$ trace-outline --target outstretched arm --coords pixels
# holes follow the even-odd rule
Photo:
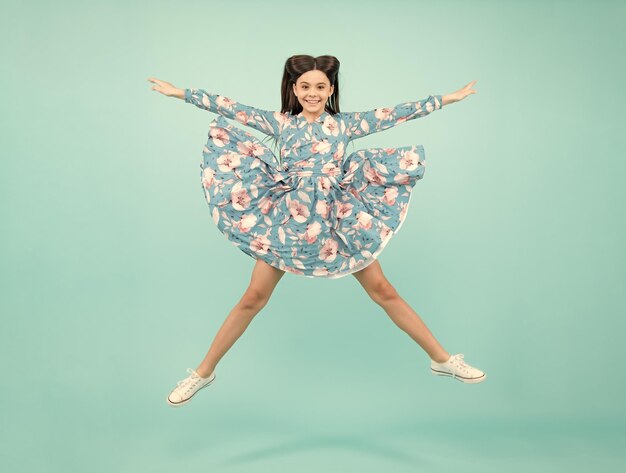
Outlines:
[[[346,124],[346,133],[353,139],[363,137],[376,132],[379,132],[410,120],[430,114],[432,111],[440,109],[443,105],[441,95],[432,95],[427,98],[413,102],[407,102],[399,104],[394,107],[378,108],[364,112],[356,112],[340,113]]]
[[[235,120],[243,124],[256,129],[268,135],[277,136],[280,134],[280,120],[277,112],[263,110],[247,105],[242,104],[222,95],[209,93],[201,89],[190,89],[188,88],[184,90],[184,98],[185,102],[193,104],[200,108],[216,113]]]
[[[429,114],[433,111],[441,109],[443,106],[460,101],[468,95],[476,93],[472,88],[476,81],[472,81],[462,88],[453,93],[444,95],[432,95],[425,99],[413,102],[407,102],[399,104],[392,108],[379,108],[365,112],[341,113],[346,122],[347,134],[353,139],[359,138],[375,132],[381,131],[409,120],[425,116]]]
[[[460,101],[469,95],[477,93],[475,92],[477,91],[472,88],[477,81],[475,80],[469,83],[462,88],[453,93],[442,96],[442,105],[446,105]]]
[[[254,107],[236,102],[222,95],[209,93],[204,90],[192,88],[180,89],[175,87],[171,84],[157,79],[150,78],[149,80],[157,84],[153,89],[166,95],[182,99],[187,103],[191,103],[198,107],[224,116],[256,129],[268,135],[276,136],[280,135],[281,113],[259,109]]]

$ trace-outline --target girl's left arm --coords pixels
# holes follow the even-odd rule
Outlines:
[[[251,106],[242,104],[222,95],[209,93],[202,89],[190,88],[184,89],[184,102],[193,104],[198,107],[221,115],[234,120],[251,127],[271,136],[278,136],[280,133],[281,113],[272,111],[259,109]]]
[[[379,132],[389,128],[413,119],[425,116],[436,110],[442,109],[443,104],[442,95],[432,95],[427,98],[417,101],[407,102],[399,104],[391,108],[379,108],[364,112],[340,113],[346,122],[346,133],[353,139],[360,138],[376,132]]]
[[[412,119],[425,116],[436,110],[441,109],[443,105],[446,105],[461,101],[468,96],[477,93],[473,87],[477,81],[474,80],[455,92],[444,95],[432,95],[425,99],[414,102],[408,102],[397,105],[392,108],[380,108],[366,112],[346,113],[340,113],[346,121],[346,133],[353,139],[365,136],[372,133],[384,130],[391,127]]]

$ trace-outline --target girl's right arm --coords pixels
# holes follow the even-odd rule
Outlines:
[[[209,93],[204,90],[192,88],[180,89],[167,82],[152,78],[148,80],[157,84],[153,89],[166,95],[182,99],[187,103],[191,103],[198,107],[221,115],[234,120],[251,127],[271,136],[278,136],[280,133],[280,128],[282,121],[282,113],[259,109],[248,105],[246,105],[236,102],[222,95]]]
[[[222,95],[209,93],[202,89],[188,88],[184,90],[184,99],[186,103],[191,103],[198,107],[224,116],[256,129],[270,136],[278,136],[280,133],[280,113],[256,108],[251,106],[242,104]]]

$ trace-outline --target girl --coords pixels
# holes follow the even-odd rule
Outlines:
[[[346,155],[346,146],[353,140],[428,114],[477,92],[471,88],[476,80],[450,95],[439,95],[364,112],[339,112],[339,61],[333,56],[294,55],[285,62],[281,91],[281,112],[261,110],[200,89],[180,89],[165,81],[149,77],[155,91],[218,114],[211,124],[201,166],[201,182],[214,222],[233,244],[256,260],[248,288],[223,323],[204,359],[195,370],[187,369],[189,376],[178,383],[166,400],[171,406],[179,406],[188,402],[196,392],[214,382],[217,364],[268,301],[275,287],[286,271],[307,277],[337,278],[352,274],[376,303],[381,306],[393,321],[425,350],[431,360],[431,372],[436,375],[449,376],[465,383],[477,383],[486,379],[485,373],[464,362],[463,354],[450,355],[437,341],[418,315],[400,296],[384,275],[377,257],[400,228],[407,214],[412,188],[425,172],[425,157],[423,145],[365,149]],[[260,131],[273,138],[280,149],[276,154],[253,135],[227,122],[223,116]]]

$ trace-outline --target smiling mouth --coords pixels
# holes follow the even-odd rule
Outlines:
[[[313,105],[318,103],[320,102],[319,100],[315,101],[304,100],[308,103]]]

